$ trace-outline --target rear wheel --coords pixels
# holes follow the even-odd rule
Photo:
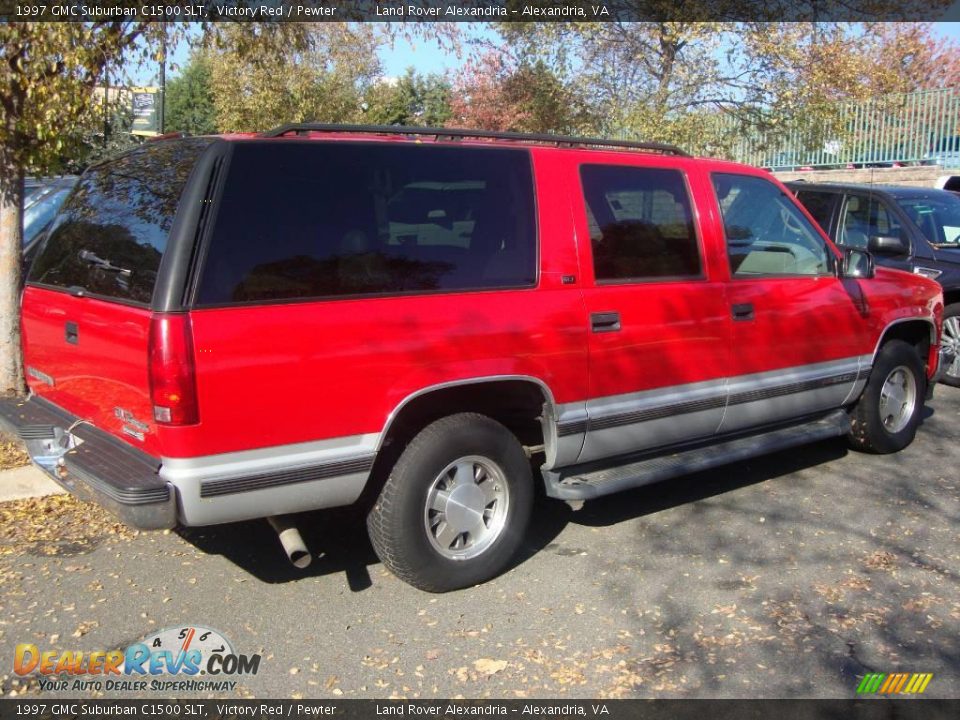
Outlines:
[[[387,568],[401,579],[423,590],[441,592],[470,586],[485,581],[504,571],[521,544],[528,523],[532,504],[533,486],[529,460],[514,435],[499,423],[481,414],[465,413],[443,418],[426,427],[412,440],[397,461],[366,521],[374,549]]]
[[[851,444],[857,449],[880,454],[896,452],[906,447],[913,441],[921,419],[926,387],[926,377],[924,365],[914,347],[900,340],[892,340],[882,346],[877,356],[864,392],[851,413],[852,427],[849,437]]]
[[[942,340],[942,345],[951,350],[954,359],[945,369],[939,382],[956,387],[960,387],[960,303],[955,303],[945,307],[944,314]]]

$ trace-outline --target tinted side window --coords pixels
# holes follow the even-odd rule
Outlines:
[[[838,244],[859,249],[868,249],[870,237],[893,236],[907,238],[894,212],[884,203],[873,196],[861,195],[846,195],[837,240]]]
[[[151,302],[157,273],[178,206],[181,194],[197,158],[213,140],[199,138],[187,140],[150,143],[117,159],[90,169],[83,176],[61,210],[29,273],[28,281],[61,287],[79,287],[91,294],[140,303]]]
[[[712,178],[723,220],[731,271],[735,277],[765,276],[812,276],[829,274],[830,269],[828,251],[822,238],[795,204],[792,198],[770,181],[754,176],[720,173],[715,173]]]
[[[530,286],[536,278],[536,245],[532,171],[528,151],[511,149],[443,147],[387,143],[247,142],[235,146],[197,298],[200,305],[390,293],[405,293]]]
[[[802,203],[824,231],[829,231],[834,207],[836,203],[837,195],[833,193],[819,191],[801,190],[796,192],[797,199]]]
[[[580,168],[591,238],[595,276],[598,281],[698,276],[701,271],[701,259],[689,199],[682,174],[677,170],[618,166],[586,165]]]

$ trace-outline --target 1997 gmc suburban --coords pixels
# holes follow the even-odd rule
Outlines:
[[[550,497],[575,502],[823,438],[846,435],[859,450],[894,453],[912,442],[940,362],[941,289],[929,279],[875,266],[868,252],[834,247],[783,187],[760,169],[688,156],[674,146],[456,130],[298,125],[260,134],[155,141],[87,171],[61,211],[29,272],[22,300],[23,351],[30,398],[2,402],[0,415],[25,438],[34,460],[70,490],[98,500],[135,527],[163,529],[271,517],[294,548],[298,534],[276,517],[369,500],[368,528],[374,548],[389,570],[417,587],[440,592],[481,582],[506,569],[526,530],[537,481]]]

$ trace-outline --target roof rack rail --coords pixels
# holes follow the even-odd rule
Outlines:
[[[302,134],[313,132],[376,134],[431,136],[438,140],[472,138],[503,140],[548,144],[559,146],[582,146],[605,147],[633,149],[689,157],[688,153],[676,146],[664,143],[543,134],[537,134],[452,128],[396,126],[308,123],[291,123],[261,133],[261,137],[280,137],[291,133]]]

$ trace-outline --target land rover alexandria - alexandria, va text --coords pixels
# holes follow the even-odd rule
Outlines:
[[[323,515],[290,516],[306,511],[354,504],[365,513],[373,548],[392,573],[423,590],[444,591],[483,582],[508,568],[528,528],[535,492],[577,505],[596,497],[812,441],[844,434],[861,451],[894,453],[911,443],[941,365],[942,289],[930,279],[874,265],[869,252],[834,246],[783,186],[760,169],[693,157],[669,145],[470,131],[303,124],[254,135],[160,139],[88,169],[66,201],[28,271],[22,301],[23,357],[30,398],[4,401],[0,415],[21,434],[34,460],[70,491],[106,505],[132,526],[150,529],[269,518],[294,563],[310,562],[296,523],[323,521]]]

